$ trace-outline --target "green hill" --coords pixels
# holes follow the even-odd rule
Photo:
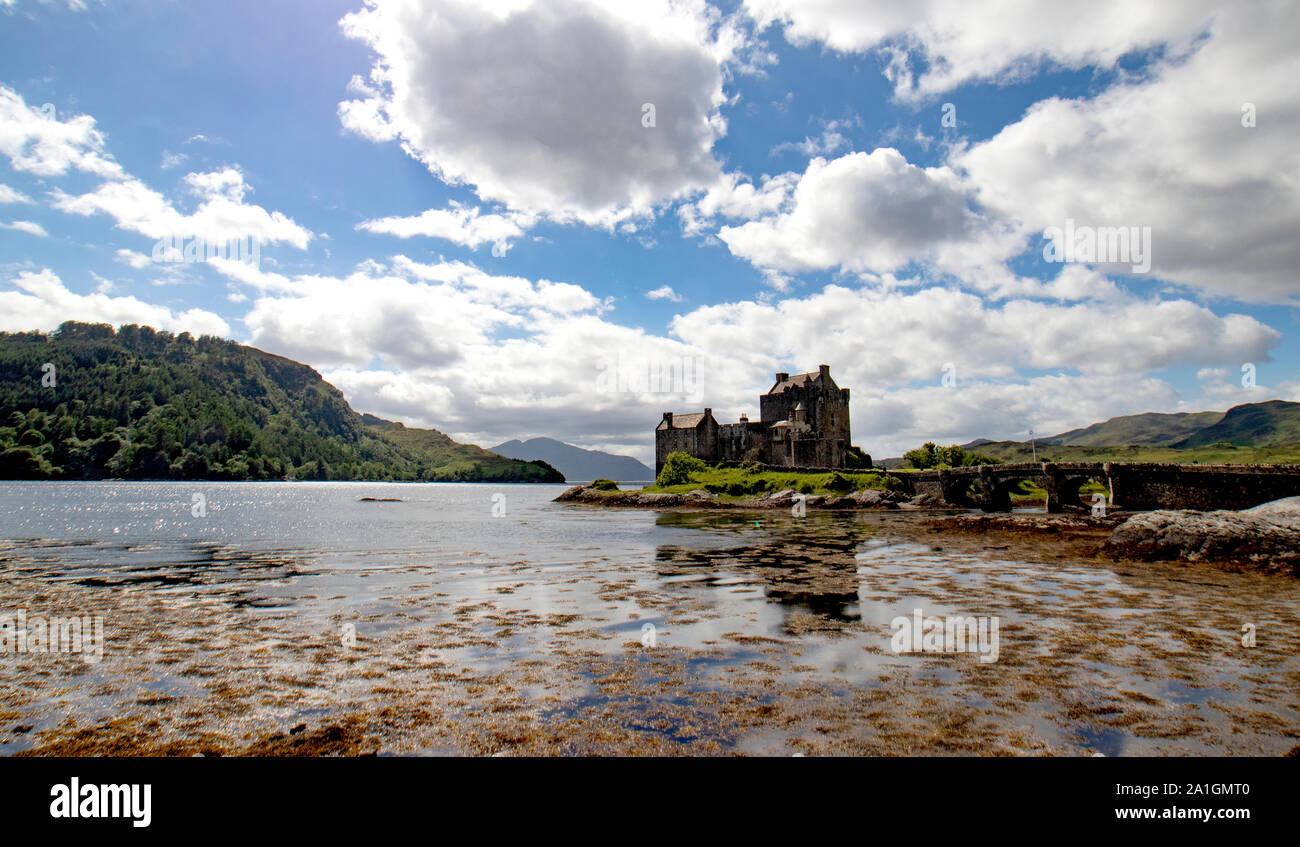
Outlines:
[[[1173,445],[1180,448],[1203,447],[1223,442],[1239,446],[1262,447],[1275,447],[1288,444],[1300,444],[1300,403],[1275,400],[1261,403],[1239,405],[1228,410],[1219,421],[1187,436]]]
[[[1265,447],[1240,447],[1218,442],[1202,447],[1179,448],[1151,445],[1127,445],[1103,446],[1058,445],[1039,441],[1036,445],[1037,461],[1076,462],[1140,462],[1222,464],[1289,464],[1300,463],[1300,443]],[[999,442],[986,442],[979,447],[979,452],[997,459],[1003,463],[1026,463],[1034,461],[1034,448],[1029,442],[1003,441]],[[906,467],[901,459],[886,460],[881,466],[893,468]]]
[[[110,325],[67,322],[54,333],[0,333],[0,479],[89,479],[106,478],[252,480],[286,478],[333,480],[562,482],[564,477],[545,463],[513,460],[452,440],[438,431],[413,429],[355,413],[338,390],[307,365],[221,339],[169,333],[128,324],[115,332]]]
[[[1087,427],[1068,431],[1042,441],[1064,445],[1087,446],[1137,445],[1170,446],[1219,421],[1224,417],[1224,413],[1211,411],[1192,413],[1149,413],[1116,417]]]
[[[1005,463],[1033,461],[1036,452],[1037,459],[1062,462],[1083,461],[1255,464],[1300,463],[1300,403],[1275,400],[1235,406],[1225,412],[1210,411],[1193,413],[1150,413],[1117,417],[1036,441],[993,441],[981,438],[963,445]],[[895,468],[907,466],[902,457],[879,461],[881,467]]]

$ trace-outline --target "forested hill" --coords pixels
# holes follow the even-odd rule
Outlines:
[[[0,333],[0,479],[93,479],[100,478],[258,480],[262,479],[563,482],[563,477],[546,463],[512,460],[471,445],[458,444],[437,431],[408,429],[385,422],[370,427],[337,390],[307,365],[221,339],[170,333],[128,324],[116,331],[109,325],[68,322],[52,333]]]

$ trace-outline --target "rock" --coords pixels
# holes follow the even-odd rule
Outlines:
[[[784,489],[779,491],[767,494],[763,499],[770,502],[777,501],[792,501],[796,493],[793,489]]]
[[[687,499],[698,501],[702,500],[715,501],[719,499],[719,495],[715,493],[700,489],[696,489],[689,492],[685,495]]]
[[[307,725],[304,723],[297,725],[290,729],[290,735],[295,735],[301,733],[307,729]]]
[[[924,493],[915,496],[906,501],[909,506],[921,508],[951,508],[951,505],[938,496],[932,494]]]
[[[655,492],[643,492],[635,494],[635,501],[638,505],[655,506],[672,506],[681,505],[686,502],[686,498],[679,494]]]
[[[1295,513],[1300,498],[1290,498],[1240,512],[1232,511],[1197,512],[1186,510],[1160,510],[1134,515],[1117,526],[1102,551],[1111,557],[1150,560],[1210,561],[1254,566],[1267,571],[1300,573],[1300,516]]]
[[[1274,523],[1290,527],[1294,529],[1300,529],[1300,496],[1295,496],[1272,501],[1249,509],[1243,510],[1242,514],[1246,514],[1264,518]]]
[[[584,486],[575,486],[568,489],[555,498],[552,502],[567,502],[579,500],[584,490]]]
[[[848,497],[860,508],[872,508],[895,509],[899,508],[895,497],[891,492],[876,490],[865,490],[852,493]]]

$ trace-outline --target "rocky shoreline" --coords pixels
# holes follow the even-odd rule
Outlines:
[[[802,504],[809,509],[853,511],[914,510],[961,512],[937,517],[931,522],[932,532],[1019,537],[1055,536],[1081,554],[1119,560],[1196,563],[1300,577],[1300,497],[1286,498],[1241,511],[1162,510],[1132,514],[1114,513],[1097,518],[1082,510],[1071,514],[1031,513],[972,515],[928,495],[910,496],[892,491],[869,490],[833,497],[802,495]],[[750,499],[726,500],[701,488],[684,494],[601,489],[577,485],[557,497],[554,501],[611,507],[767,510],[790,510],[800,499],[799,493],[789,489]]]
[[[887,490],[866,490],[833,497],[818,495],[803,495],[792,489],[771,492],[761,497],[724,501],[716,494],[699,488],[684,494],[660,492],[625,491],[598,488],[589,485],[572,487],[555,498],[553,502],[569,502],[603,506],[647,508],[689,507],[711,509],[790,509],[800,502],[807,508],[838,510],[870,509],[952,509],[946,504],[931,495],[914,496]]]
[[[1101,551],[1108,557],[1156,561],[1210,562],[1300,576],[1300,497],[1290,497],[1241,511],[1221,510],[1206,512],[1183,510],[1160,510],[1134,515],[1118,526]]]

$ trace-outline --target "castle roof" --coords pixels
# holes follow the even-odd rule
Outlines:
[[[821,376],[820,371],[787,376],[787,379],[777,382],[766,394],[771,395],[780,393],[788,388],[795,387],[801,387],[815,380]]]
[[[666,419],[660,422],[656,429],[691,429],[696,427],[710,414],[707,410],[704,412],[676,414],[672,416],[671,423]]]

